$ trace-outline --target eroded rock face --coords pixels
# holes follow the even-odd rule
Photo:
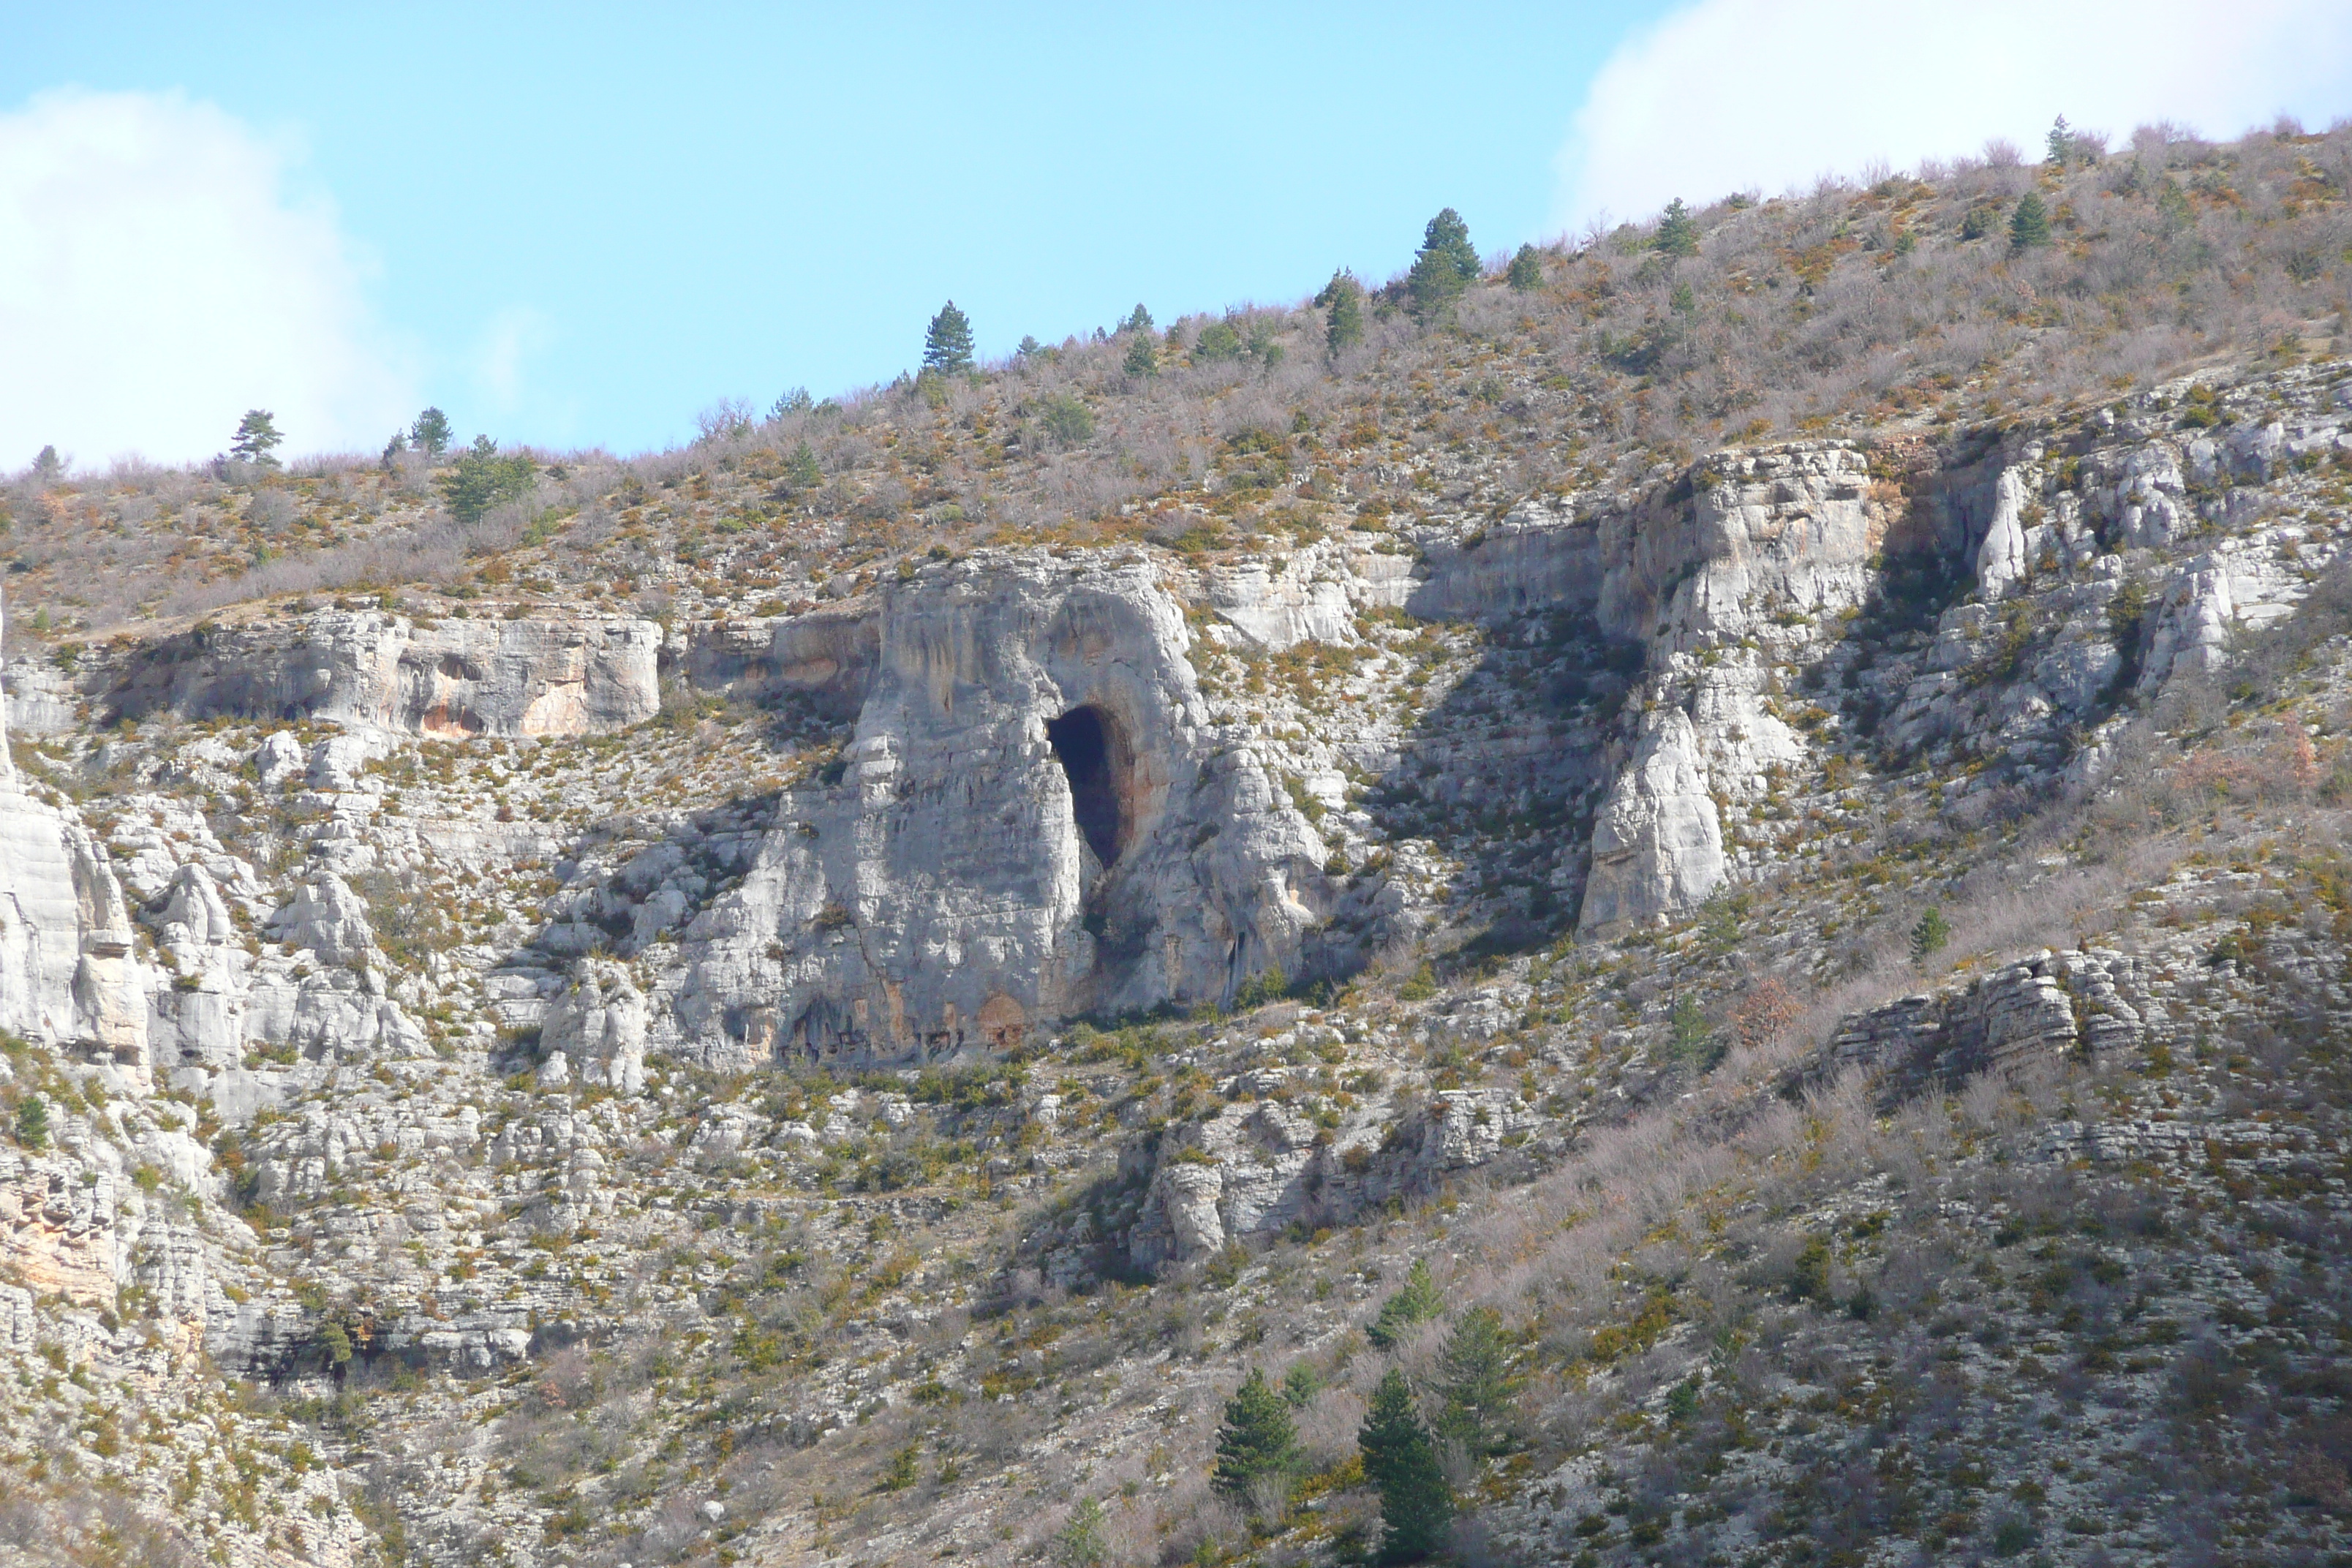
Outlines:
[[[1684,652],[1718,638],[1790,631],[1799,619],[1812,624],[1862,602],[1872,583],[1871,558],[1885,533],[1886,513],[1872,491],[1866,453],[1846,443],[1833,442],[1717,455],[1694,468],[1687,481],[1602,520],[1602,574],[1595,586],[1601,624],[1615,636],[1651,641],[1664,651]]]
[[[678,652],[681,672],[698,689],[724,689],[750,697],[793,691],[812,699],[819,710],[839,719],[856,716],[871,687],[877,659],[879,618],[868,607],[826,609],[803,615],[698,623],[688,628]]]
[[[310,950],[329,964],[345,964],[372,952],[374,942],[365,904],[341,879],[331,872],[323,872],[300,885],[295,899],[272,921],[272,934],[284,942]]]
[[[582,1082],[631,1095],[643,1091],[647,1013],[645,996],[617,967],[587,963],[573,986],[549,1004],[541,1038],[549,1065],[562,1058],[566,1074],[576,1069]]]
[[[651,621],[595,617],[443,621],[425,626],[392,613],[329,611],[287,621],[194,630],[143,649],[106,698],[113,712],[136,719],[167,710],[190,719],[215,716],[333,721],[351,727],[446,737],[559,737],[611,731],[649,718],[658,710],[661,628]]]
[[[89,1047],[143,1074],[149,1062],[142,973],[132,951],[131,928],[121,889],[105,856],[71,807],[52,805],[27,795],[5,749],[5,708],[0,705],[0,1027],[28,1037]]]
[[[1118,1237],[1130,1266],[1153,1272],[1204,1259],[1233,1241],[1262,1237],[1292,1226],[1341,1224],[1391,1198],[1432,1190],[1444,1173],[1489,1165],[1542,1120],[1538,1112],[1508,1093],[1490,1089],[1439,1091],[1421,1105],[1402,1106],[1382,1095],[1359,1100],[1319,1125],[1296,1097],[1309,1077],[1289,1068],[1260,1068],[1220,1085],[1220,1091],[1250,1096],[1157,1143],[1149,1155],[1150,1173],[1135,1224]]]
[[[1616,782],[1597,820],[1580,929],[1595,935],[1620,930],[1703,901],[1723,879],[1724,861],[1720,826],[1694,725],[1678,709],[1667,708],[1649,717],[1633,759]]]
[[[1221,751],[1208,731],[1189,663],[1184,616],[1145,562],[1074,564],[1027,552],[975,557],[894,586],[881,608],[877,670],[849,748],[842,787],[789,792],[748,876],[687,928],[688,963],[662,1026],[670,1045],[716,1063],[747,1066],[784,1055],[882,1060],[929,1059],[1014,1044],[1043,1023],[1072,1013],[1223,998],[1268,963],[1294,963],[1324,900],[1325,846],[1246,751]]]

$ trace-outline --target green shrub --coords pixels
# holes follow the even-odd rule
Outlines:
[[[1675,1060],[1700,1071],[1712,1068],[1724,1053],[1715,1038],[1715,1033],[1698,1002],[1689,994],[1677,995],[1670,1012],[1671,1048]]]
[[[49,1132],[49,1116],[47,1102],[39,1095],[28,1095],[18,1104],[15,1121],[16,1137],[20,1145],[29,1150],[38,1151],[46,1147]]]
[[[1411,1328],[1439,1316],[1444,1307],[1443,1298],[1424,1260],[1416,1259],[1409,1269],[1404,1285],[1383,1302],[1366,1335],[1376,1348],[1386,1350],[1396,1344]]]
[[[2028,249],[2048,246],[2051,242],[2048,211],[2039,193],[2029,191],[2020,201],[2012,216],[2010,227],[2010,246],[2012,253],[2021,253]]]
[[[1055,1535],[1053,1544],[1055,1560],[1068,1568],[1095,1568],[1108,1558],[1109,1547],[1103,1531],[1105,1516],[1101,1504],[1094,1499],[1084,1499],[1073,1508],[1061,1531]]]
[[[1092,437],[1096,428],[1094,416],[1086,404],[1075,395],[1065,394],[1047,398],[1040,405],[1039,420],[1045,432],[1057,443],[1065,447],[1080,446]]]
[[[500,454],[495,442],[486,435],[478,437],[468,450],[459,456],[452,470],[438,477],[436,483],[447,510],[460,523],[477,522],[494,507],[529,493],[536,468],[527,453]]]
[[[911,1442],[894,1452],[875,1489],[885,1492],[903,1490],[912,1487],[919,1478],[919,1446]]]
[[[1202,329],[1192,351],[1194,363],[1210,363],[1240,359],[1244,352],[1244,340],[1235,327],[1228,321],[1213,321]]]
[[[1234,1005],[1237,1010],[1247,1010],[1279,1000],[1288,994],[1290,987],[1288,979],[1283,968],[1278,965],[1273,965],[1246,980],[1235,994]]]
[[[1937,907],[1930,906],[1921,914],[1908,933],[1911,960],[1915,967],[1924,967],[1933,956],[1948,946],[1951,933],[1949,924]]]
[[[1828,1302],[1831,1294],[1830,1275],[1832,1258],[1827,1237],[1817,1236],[1810,1238],[1799,1254],[1792,1269],[1788,1288],[1789,1298],[1794,1301]]]

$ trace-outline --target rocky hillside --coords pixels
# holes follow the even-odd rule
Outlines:
[[[2347,1552],[2347,1046],[2352,1011],[2352,366],[2345,344],[2347,138],[2280,131],[2223,148],[2159,137],[2058,169],[1979,164],[1698,212],[1696,256],[1628,227],[1416,312],[1402,284],[1370,291],[1363,342],[1332,345],[1318,305],[1122,332],[750,422],[653,458],[533,454],[537,489],[466,522],[441,512],[427,458],[13,487],[6,765],[0,777],[0,1563],[1360,1563],[1381,1555],[1383,1521],[1357,1445],[1375,1388],[1399,1370],[1434,1430],[1461,1563],[2323,1562]],[[1249,1372],[1276,1380],[1297,1447],[1249,1487],[1211,1487],[1220,1418]],[[2003,242],[2030,195],[2055,243]]]

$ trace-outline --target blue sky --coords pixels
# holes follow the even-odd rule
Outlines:
[[[2285,108],[2322,122],[2352,110],[2344,21],[2313,0],[2252,4],[2237,57],[2139,5],[2084,5],[2089,22],[2131,18],[2096,71],[2058,60],[2046,8],[2014,6],[2043,45],[2022,62],[1990,5],[1956,38],[1895,38],[1886,62],[1858,40],[1889,32],[1888,9],[1837,0],[1488,6],[936,7],[498,7],[60,6],[14,18],[0,70],[0,339],[25,374],[0,394],[0,468],[54,439],[86,468],[129,450],[180,461],[219,448],[238,408],[277,407],[296,450],[375,445],[422,402],[439,404],[466,435],[632,451],[684,438],[697,409],[729,395],[764,404],[793,384],[824,394],[889,377],[914,362],[925,320],[950,295],[972,316],[984,353],[1109,323],[1140,299],[1159,316],[1307,294],[1341,263],[1375,278],[1404,266],[1430,214],[1454,205],[1486,250],[1688,196],[1800,181],[1830,167],[1969,152],[1992,134],[2031,142],[2060,109],[2084,123],[2168,114],[2224,135]],[[2169,30],[2207,45],[2148,43]]]

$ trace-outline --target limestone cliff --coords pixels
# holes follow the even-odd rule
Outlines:
[[[6,751],[5,700],[0,700],[0,1029],[47,1041],[86,1047],[143,1075],[149,1063],[142,977],[121,889],[105,857],[70,807],[34,797]]]
[[[746,879],[688,927],[667,1033],[674,1047],[735,1067],[789,1057],[929,1059],[1018,1043],[1039,1023],[1076,1013],[1225,998],[1253,973],[1296,959],[1325,899],[1322,843],[1254,757],[1210,730],[1189,663],[1184,613],[1143,560],[1072,564],[1028,552],[988,555],[921,574],[887,594],[879,613],[877,668],[848,747],[841,785],[788,793]]]
[[[137,720],[166,710],[184,718],[301,719],[436,737],[560,736],[609,731],[648,718],[658,709],[661,627],[646,620],[581,617],[425,621],[389,612],[333,610],[284,621],[197,627],[144,648],[113,674],[100,696],[109,711]]]

